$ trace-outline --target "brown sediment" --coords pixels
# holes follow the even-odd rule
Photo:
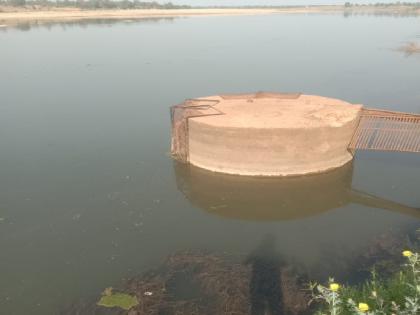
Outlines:
[[[273,299],[281,305],[282,314],[297,315],[313,314],[315,305],[307,303],[312,299],[308,287],[310,278],[323,282],[331,276],[337,277],[342,283],[352,280],[353,284],[365,281],[374,266],[380,276],[387,276],[397,271],[402,262],[401,250],[405,248],[418,248],[418,241],[406,239],[405,232],[398,230],[391,230],[372,239],[363,249],[350,254],[346,249],[327,246],[323,254],[330,259],[325,259],[305,272],[301,271],[307,269],[287,262],[264,241],[246,257],[242,255],[220,254],[198,251],[183,251],[170,256],[159,266],[139,276],[129,279],[114,291],[137,296],[139,303],[129,311],[128,315],[173,315],[179,314],[200,315],[241,315],[250,314],[255,297],[265,299],[274,285],[279,287]],[[100,295],[86,300],[81,300],[58,311],[60,315],[90,314],[103,315],[127,315],[128,312],[117,308],[105,308],[96,304]],[[255,291],[255,283],[264,282],[261,294]]]
[[[401,254],[403,249],[410,248],[417,251],[420,245],[420,238],[416,239],[414,224],[407,233],[407,230],[393,229],[385,232],[374,237],[366,243],[366,246],[356,252],[351,253],[346,249],[339,246],[341,245],[325,247],[321,253],[326,257],[334,257],[334,259],[327,259],[322,261],[322,265],[313,266],[309,273],[317,278],[325,279],[332,276],[349,281],[352,283],[357,283],[364,282],[371,274],[373,270],[382,277],[388,277],[399,271],[404,262],[404,258]]]
[[[249,314],[252,307],[252,281],[255,281],[255,270],[251,265],[244,262],[236,262],[228,257],[215,254],[188,251],[178,253],[169,257],[162,266],[143,275],[129,280],[121,287],[120,291],[137,296],[139,304],[129,311],[130,315],[186,314],[193,315],[215,315]],[[306,290],[307,282],[302,278],[290,267],[279,264],[277,269],[281,272],[278,275],[279,279],[273,279],[273,282],[280,284],[282,294],[273,298],[278,300],[286,314],[295,315],[304,314],[308,309],[308,304],[310,297]],[[107,309],[92,302],[81,306],[81,304],[75,305],[67,311],[64,311],[60,314],[113,314],[117,315],[128,314],[122,310],[114,309]]]

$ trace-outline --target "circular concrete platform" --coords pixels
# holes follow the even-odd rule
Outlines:
[[[189,117],[188,122],[188,140],[189,162],[199,167],[218,172],[243,175],[280,176],[299,175],[322,172],[344,165],[352,159],[352,155],[348,152],[347,147],[355,130],[362,106],[352,104],[336,99],[310,95],[300,95],[257,93],[258,94],[214,96],[206,97],[200,100],[212,100],[212,107],[224,114],[195,117]]]

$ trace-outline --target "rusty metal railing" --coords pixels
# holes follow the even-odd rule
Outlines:
[[[171,148],[171,153],[174,158],[181,162],[185,163],[189,162],[189,136],[188,138],[189,130],[188,119],[194,117],[217,115],[224,114],[213,106],[214,106],[220,102],[219,100],[209,99],[188,99],[179,105],[175,105],[170,108],[172,129]]]
[[[394,151],[405,152],[420,152],[420,114],[414,114],[372,109],[363,109],[358,126],[349,144],[349,149],[354,152],[355,149],[368,150]]]

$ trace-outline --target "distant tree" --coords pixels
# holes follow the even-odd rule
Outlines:
[[[353,5],[349,2],[345,2],[345,7],[350,7]]]
[[[46,7],[77,7],[83,9],[153,9],[169,9],[190,8],[190,6],[184,5],[175,5],[170,2],[166,3],[159,3],[155,1],[128,0],[0,0],[0,5],[21,6],[28,5]]]
[[[25,6],[26,4],[26,0],[9,0],[8,3],[9,5],[14,6]]]

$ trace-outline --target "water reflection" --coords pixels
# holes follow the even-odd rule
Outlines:
[[[403,18],[416,18],[420,15],[415,11],[397,11],[375,10],[365,10],[367,11],[360,10],[362,11],[354,10],[344,10],[342,15],[346,18],[351,17],[363,16],[366,17],[382,17]]]
[[[342,207],[351,203],[356,203],[364,206],[388,210],[411,216],[420,219],[420,209],[408,206],[356,190],[352,188],[353,168],[353,163],[349,163],[343,167],[327,173],[315,175],[289,178],[278,178],[235,176],[211,172],[193,166],[174,162],[174,169],[178,188],[192,204],[210,213],[233,219],[274,221],[275,220],[293,220],[318,215],[331,210]]]
[[[65,30],[76,27],[85,29],[90,26],[95,26],[110,27],[117,24],[127,24],[131,23],[140,24],[152,24],[165,22],[168,23],[172,23],[175,19],[180,17],[154,17],[152,18],[140,18],[114,19],[110,18],[90,19],[68,20],[69,21],[57,20],[40,20],[18,21],[20,20],[12,21],[7,21],[0,19],[0,25],[5,25],[5,27],[0,27],[0,31],[6,31],[9,29],[14,29],[22,31],[28,31],[32,29],[39,28],[44,28],[50,30],[54,28],[59,28],[65,31]]]
[[[119,18],[88,18],[72,20],[30,20],[26,21],[18,20],[5,20],[0,18],[0,31],[6,32],[9,29],[14,29],[22,31],[28,31],[37,28],[44,28],[49,30],[58,27],[64,30],[71,28],[77,27],[85,29],[89,26],[98,26],[109,27],[118,24],[125,24],[129,23],[142,24],[150,24],[166,22],[168,23],[172,23],[176,20],[174,19],[189,18],[184,16],[169,16],[165,17],[153,17]],[[360,16],[373,18],[378,17],[407,18],[412,18],[416,19],[419,15],[415,12],[405,11],[397,12],[376,10],[370,11],[346,10],[341,14],[345,18],[356,17]],[[305,15],[319,16],[337,15],[337,13],[320,12],[322,13],[309,13]]]
[[[246,264],[250,264],[252,269],[250,284],[250,289],[251,315],[262,315],[266,314],[277,315],[282,314],[282,306],[283,304],[281,298],[282,294],[281,281],[281,269],[280,271],[281,261],[280,255],[276,250],[276,240],[274,236],[268,233],[263,239],[256,249],[247,257]]]

